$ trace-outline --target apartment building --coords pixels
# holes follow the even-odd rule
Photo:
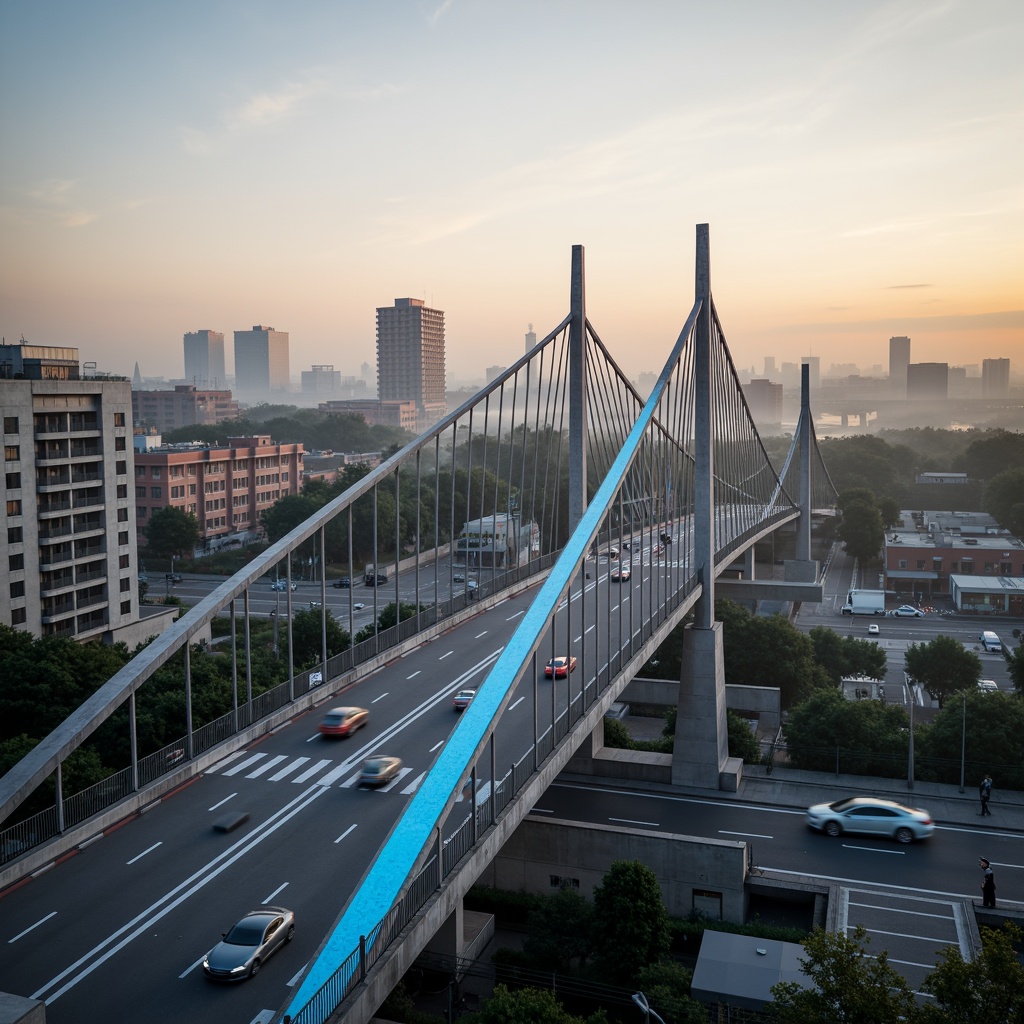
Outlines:
[[[180,444],[149,447],[135,453],[134,492],[138,530],[144,544],[144,526],[155,511],[171,505],[196,515],[202,546],[209,550],[257,539],[261,531],[260,515],[281,497],[300,493],[303,469],[304,449],[302,443],[276,443],[267,434],[249,437],[229,437],[225,445]]]
[[[360,415],[368,425],[382,425],[399,427],[413,434],[419,433],[420,413],[415,401],[405,400],[354,399],[350,400],[335,400],[319,403],[318,407],[321,412],[330,415]]]
[[[411,400],[417,404],[419,432],[428,429],[446,415],[445,338],[444,312],[426,306],[422,300],[411,298],[396,298],[392,307],[377,307],[377,342],[378,398],[384,401]]]
[[[154,427],[161,432],[172,430],[182,426],[213,425],[226,419],[237,418],[239,414],[239,403],[233,399],[231,390],[201,390],[193,385],[176,385],[173,390],[131,390],[133,424],[137,427]]]

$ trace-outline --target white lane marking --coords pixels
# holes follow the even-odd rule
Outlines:
[[[305,972],[308,966],[308,963],[302,966],[298,972],[286,983],[286,987],[294,987]],[[278,1011],[273,1011],[274,1015]],[[255,1020],[252,1024],[256,1024]],[[269,1024],[269,1021],[265,1023]],[[263,1024],[263,1022],[259,1023]]]
[[[357,770],[355,774],[340,784],[340,788],[351,788],[357,784],[361,777],[361,770]],[[345,770],[351,770],[351,765],[346,765]]]
[[[244,749],[234,752],[213,765],[205,769],[204,774],[208,774],[215,773],[228,764],[240,757],[245,753]]]
[[[249,1024],[271,1024],[272,1021],[277,1012],[276,1010],[262,1010]],[[292,985],[291,981],[288,985]]]
[[[315,733],[309,737],[305,742],[309,743],[320,739],[321,737],[319,733]]]
[[[484,631],[478,634],[474,637],[474,639],[478,639],[483,637],[488,634],[488,630],[484,630]]]
[[[200,965],[207,954],[203,954],[200,958],[195,961],[178,976],[179,980],[184,978]]]
[[[41,919],[8,940],[8,944],[14,943],[53,917],[59,912],[55,911],[52,911]]]
[[[389,691],[381,694],[370,703],[374,704],[389,695]]]
[[[357,823],[354,823],[348,827],[334,842],[335,845],[341,842],[357,827]]]
[[[159,841],[130,860],[126,862],[127,865],[131,865],[141,859],[149,853],[158,848],[163,842]]]
[[[594,624],[586,629],[584,635],[594,630],[596,627]]]
[[[440,656],[438,660],[443,660],[450,656],[450,655],[454,653],[453,651],[448,651],[447,653],[441,656]]]
[[[611,609],[613,612],[619,609],[620,605],[616,603]]]
[[[521,703],[525,700],[525,696],[522,696],[510,705],[508,706],[507,711],[510,711],[514,709]]]
[[[575,637],[574,643],[579,643],[582,638],[582,635]]]
[[[215,804],[208,808],[208,811],[212,811],[217,809],[238,795],[237,792],[231,794]]]
[[[278,772],[271,776],[269,780],[274,782],[279,781],[299,768],[311,759],[307,757],[303,756],[294,759],[294,760]]]
[[[257,753],[242,761],[232,768],[223,773],[224,776],[234,776],[267,756],[265,753]]]
[[[261,905],[265,906],[271,903],[274,898],[287,887],[289,883],[285,882],[276,889],[262,901]]]
[[[44,1000],[49,1005],[138,937],[151,930],[154,924],[212,881],[326,792],[322,787],[313,786],[301,794],[161,897],[94,947],[31,995],[32,999],[40,999],[46,991],[58,985],[71,975],[76,974]],[[96,957],[88,966],[82,967],[91,957]]]
[[[430,748],[429,752],[432,753],[434,752],[444,745],[446,741],[442,740]]]
[[[551,814],[555,813],[553,809],[533,807],[530,813]]]
[[[388,792],[396,786],[409,774],[412,772],[412,768],[403,767],[392,781],[384,786],[379,788],[383,792]]]
[[[609,817],[608,820],[625,824],[639,825],[653,827],[659,827],[660,823],[618,818],[614,817]]]
[[[264,774],[284,761],[288,760],[288,755],[276,755],[253,772],[244,776],[248,779],[254,779]]]
[[[514,614],[506,618],[506,621],[510,621],[525,614],[525,609],[524,609],[514,613]]]
[[[872,929],[868,928],[866,931],[873,934],[919,940],[930,943],[936,943],[952,945],[958,944],[957,940],[948,940],[912,934],[891,932],[878,929]],[[854,929],[857,926],[852,925],[848,925],[848,930]]]
[[[935,918],[945,921],[951,921],[950,914],[933,914],[918,910],[907,910],[895,908],[888,906],[870,904],[849,900],[847,905],[861,908],[882,910],[891,913],[901,913],[913,916],[919,916]]]
[[[770,835],[751,833],[727,831],[728,830],[719,830],[719,834],[728,835],[742,836],[756,838],[773,839],[775,836]]]
[[[894,855],[906,855],[906,851],[864,847],[843,843],[841,847],[853,850]]]
[[[416,791],[422,782],[426,775],[426,771],[420,773],[408,786],[401,790],[401,795],[410,795]]]
[[[412,679],[419,675],[419,673],[420,675],[422,670],[417,670],[417,671],[408,676],[407,677],[407,681]]]
[[[320,771],[333,762],[329,759],[322,759],[317,762],[298,777],[292,780],[293,784],[301,784],[320,772]]]

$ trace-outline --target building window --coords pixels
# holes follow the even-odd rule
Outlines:
[[[126,437],[115,437],[115,451],[126,451]]]
[[[24,570],[24,555],[23,553],[9,555],[9,570],[12,571]]]
[[[16,461],[20,460],[20,445],[5,445],[4,452],[5,461]]]
[[[994,563],[990,562],[985,562],[985,574],[991,574],[994,569]]]
[[[119,585],[121,593],[130,592],[132,584],[131,578],[122,578]]]
[[[128,490],[126,484],[118,484],[116,487],[116,495],[117,499],[126,499],[128,496]]]
[[[151,475],[152,479],[161,479],[162,472],[161,471],[161,467],[157,466],[151,466]]]
[[[119,508],[117,511],[117,520],[120,524],[121,522],[126,523],[128,522],[128,508]]]
[[[146,518],[147,514],[147,507],[140,505],[137,508],[137,518]]]
[[[5,476],[5,482],[8,490],[22,487],[21,480],[21,473],[7,473]]]
[[[932,558],[932,570],[936,572],[942,572],[942,558]]]
[[[127,472],[127,464],[125,460],[120,460],[116,462],[116,475],[125,475]]]
[[[19,526],[14,527],[9,527],[7,532],[9,545],[23,542],[23,527]]]
[[[11,613],[11,619],[12,625],[24,624],[26,621],[27,613],[25,608],[14,608]]]
[[[10,595],[11,599],[25,596],[25,585],[24,581],[14,581],[10,583]]]
[[[145,477],[146,473],[146,467],[142,465],[135,465],[135,474],[137,478]]]
[[[129,535],[127,531],[121,531],[118,535],[118,540],[119,546],[127,546],[129,543]]]
[[[7,516],[22,515],[22,501],[17,499],[15,500],[7,500],[6,505]]]
[[[136,499],[145,499],[146,495],[146,490],[145,486],[137,486],[135,490]]]
[[[150,490],[150,494],[152,499],[162,499],[162,487],[152,487]]]
[[[19,432],[19,422],[18,417],[3,417],[3,429],[5,434],[15,434]]]
[[[952,561],[950,567],[950,573],[959,573],[959,561]]]
[[[898,569],[908,569],[908,560],[904,559],[899,559],[897,564]]]
[[[916,566],[917,570],[924,570],[925,566],[925,562],[924,559],[918,559],[916,562]]]
[[[131,613],[131,600],[121,602],[121,613],[126,615]]]
[[[126,569],[130,567],[130,554],[122,554],[119,558],[119,569]]]
[[[114,412],[114,425],[122,427],[125,426],[125,412]]]

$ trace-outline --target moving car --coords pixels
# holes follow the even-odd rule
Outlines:
[[[980,679],[977,684],[978,689],[984,692],[998,692],[998,686],[994,680]]]
[[[165,580],[169,583],[174,584],[182,582],[182,576],[177,573],[172,572],[165,574]]]
[[[314,610],[322,608],[322,602],[318,600],[309,600],[309,609]]]
[[[271,589],[275,591],[286,592],[289,588],[288,581],[285,579],[279,579],[271,583]],[[296,591],[298,585],[296,582],[292,582],[290,588],[292,592]]]
[[[453,699],[453,706],[456,711],[463,711],[469,706],[476,693],[476,689],[463,689],[456,693]]]
[[[893,615],[898,617],[902,616],[919,617],[923,617],[924,612],[910,605],[903,605],[893,611]]]
[[[612,570],[609,577],[612,582],[628,582],[631,578],[631,571],[629,567],[625,566],[620,567]]]
[[[355,602],[352,606],[354,610],[360,610],[365,608],[366,606],[364,602]]]
[[[934,822],[927,811],[908,807],[891,800],[871,797],[850,797],[833,802],[813,805],[806,812],[807,823],[810,827],[834,837],[847,833],[881,836],[892,838],[901,843],[908,843],[931,836],[934,830]]]
[[[291,941],[294,934],[294,915],[292,911],[278,907],[266,907],[247,914],[237,922],[207,954],[203,960],[203,971],[207,978],[230,981],[237,981],[257,975],[262,963],[282,945]]]
[[[326,736],[350,736],[359,728],[366,725],[368,721],[368,712],[365,708],[353,707],[336,707],[329,710],[318,727],[320,732]]]
[[[455,573],[452,577],[452,581],[456,583],[465,583],[465,576],[459,573]]]
[[[351,588],[351,578],[346,576],[333,581],[332,586],[337,589],[347,589]]]
[[[577,660],[575,656],[560,656],[552,659],[545,665],[545,676],[550,678],[567,677],[571,671],[575,670],[577,664]]]
[[[868,626],[868,635],[880,635],[880,628],[878,624],[873,623]]]
[[[365,759],[360,775],[360,785],[367,786],[381,786],[393,780],[401,770],[403,762],[400,758],[391,756],[378,755]]]

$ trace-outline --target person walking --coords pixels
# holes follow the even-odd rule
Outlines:
[[[992,780],[990,775],[986,775],[979,786],[979,793],[981,805],[981,809],[980,813],[982,816],[991,815],[989,808],[989,801],[991,796]]]
[[[995,909],[996,905],[995,900],[995,887],[994,874],[991,868],[989,860],[983,857],[979,859],[979,864],[983,871],[983,881],[981,886],[983,898],[983,907]]]

